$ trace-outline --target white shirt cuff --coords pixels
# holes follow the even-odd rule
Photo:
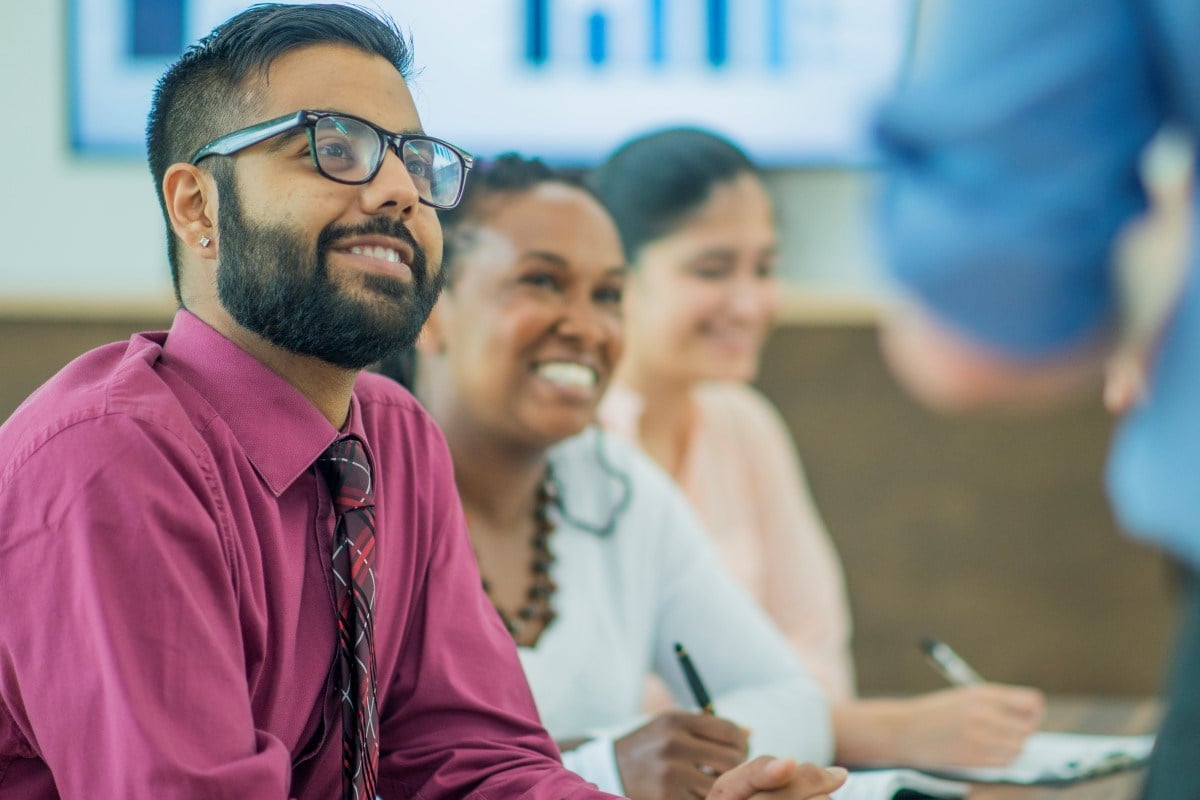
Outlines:
[[[563,753],[563,763],[568,769],[594,784],[603,792],[621,796],[625,795],[616,760],[612,739],[607,737],[597,737],[586,742],[577,748]]]

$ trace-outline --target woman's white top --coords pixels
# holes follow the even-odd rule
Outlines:
[[[552,600],[558,616],[533,647],[518,650],[544,725],[557,740],[588,737],[596,742],[563,755],[567,766],[611,793],[622,794],[610,742],[647,721],[641,712],[646,673],[654,672],[664,681],[682,709],[696,708],[673,649],[676,641],[686,647],[711,696],[718,715],[751,729],[750,755],[769,754],[828,764],[834,750],[828,708],[822,693],[775,625],[718,564],[708,536],[675,484],[649,458],[628,445],[592,429],[555,447],[549,455],[560,490],[560,507],[551,511],[556,526],[549,543],[556,559],[550,574],[559,587]]]

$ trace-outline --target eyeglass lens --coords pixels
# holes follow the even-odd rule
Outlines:
[[[326,116],[319,119],[314,128],[315,157],[320,170],[334,180],[353,183],[367,181],[382,160],[385,140],[375,129],[353,118],[337,116]],[[458,199],[464,174],[464,167],[461,159],[455,151],[437,142],[419,138],[406,140],[399,153],[422,199],[435,206],[451,206]]]

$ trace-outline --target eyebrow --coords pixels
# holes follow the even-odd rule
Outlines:
[[[538,260],[545,261],[560,269],[567,269],[569,266],[569,262],[559,254],[548,251],[533,250],[522,254],[521,260]]]
[[[726,247],[713,247],[701,251],[691,256],[686,263],[696,263],[708,260],[727,260],[736,259],[737,253],[734,248]]]
[[[277,152],[289,146],[297,137],[306,135],[307,130],[302,126],[289,130],[269,140],[267,144],[267,151],[273,153]]]
[[[737,257],[738,253],[737,248],[729,247],[716,246],[701,251],[688,260],[692,262],[700,261],[709,258],[720,258],[725,259]],[[777,255],[779,251],[779,246],[777,242],[761,249],[758,254]]]
[[[309,109],[322,114],[329,114],[350,117],[369,123],[389,133],[395,133],[399,135],[416,135],[423,136],[428,135],[422,126],[408,127],[394,132],[372,120],[347,112],[334,109]],[[297,136],[305,133],[307,129],[305,125],[276,136],[270,141],[279,143],[277,147],[271,149],[278,149],[284,147]]]
[[[546,251],[535,250],[524,253],[521,257],[520,261],[531,260],[539,260],[547,262],[551,265],[559,269],[565,269],[569,268],[569,261],[557,253]],[[607,268],[604,272],[608,275],[627,275],[630,271],[629,264],[623,263],[618,265]]]
[[[422,126],[404,128],[396,131],[392,131],[388,128],[371,119],[347,112],[335,109],[312,109],[322,113],[326,113],[351,117],[365,121],[389,133],[393,133],[401,135],[427,135]]]

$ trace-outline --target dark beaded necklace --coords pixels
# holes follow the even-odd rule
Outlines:
[[[498,605],[492,595],[491,586],[486,578],[481,579],[483,587],[509,633],[521,644],[522,633],[541,622],[547,628],[556,617],[552,599],[557,587],[549,574],[555,558],[549,546],[549,538],[554,529],[554,523],[550,516],[550,510],[557,500],[557,485],[554,479],[552,467],[547,463],[546,472],[537,489],[533,518],[536,530],[532,541],[531,582],[524,603],[515,615],[510,615]]]

